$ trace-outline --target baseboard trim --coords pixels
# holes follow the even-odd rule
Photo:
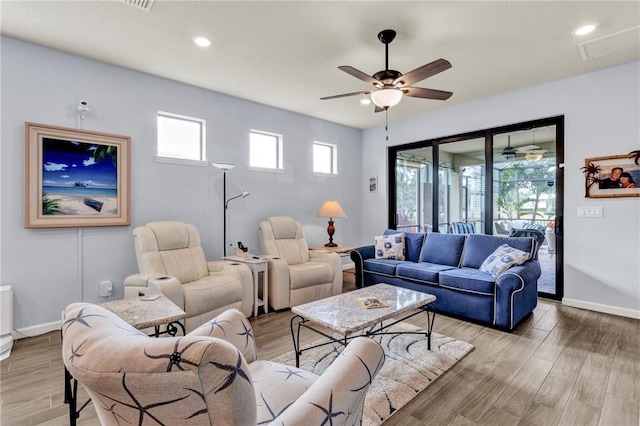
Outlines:
[[[29,337],[33,337],[48,333],[52,331],[61,330],[61,321],[56,321],[54,322],[46,323],[14,330],[12,333],[13,339],[19,339]]]
[[[587,302],[580,300],[564,298],[562,300],[562,304],[567,306],[590,310],[609,314],[631,318],[636,319],[640,319],[640,310],[635,310],[606,305],[591,302]]]
[[[355,268],[355,265],[352,261],[351,263],[345,264],[342,265],[342,267],[343,271],[348,269]]]

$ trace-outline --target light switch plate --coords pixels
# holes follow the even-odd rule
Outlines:
[[[603,208],[600,206],[597,206],[593,207],[578,207],[578,217],[593,218],[599,218],[603,217]]]

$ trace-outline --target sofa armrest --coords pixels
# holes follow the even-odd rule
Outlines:
[[[151,273],[139,273],[127,277],[124,281],[124,297],[128,299],[138,297],[141,295],[163,294],[179,307],[184,310],[184,300],[182,287],[177,278],[165,274]]]
[[[374,245],[370,245],[357,248],[350,252],[350,259],[354,262],[355,268],[355,274],[356,288],[362,288],[364,285],[364,276],[363,261],[375,257],[375,249]]]
[[[538,261],[532,260],[520,265],[510,268],[498,277],[496,281],[495,310],[494,324],[511,330],[523,316],[537,306],[537,282],[541,274],[541,269]]]
[[[206,336],[218,338],[226,341],[236,347],[242,354],[249,364],[257,359],[254,337],[251,325],[243,313],[235,309],[229,309],[211,320],[187,334],[190,336]]]
[[[343,351],[328,368],[311,386],[308,390],[282,412],[271,424],[280,425],[323,424],[327,418],[326,409],[334,413],[342,412],[347,419],[340,424],[356,424],[361,420],[362,416],[365,395],[375,376],[382,367],[385,357],[384,353],[380,345],[372,339],[358,337],[351,341]]]

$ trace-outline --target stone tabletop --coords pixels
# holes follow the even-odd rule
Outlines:
[[[402,313],[434,302],[437,298],[433,295],[402,288],[386,284],[377,284],[375,285],[297,306],[291,308],[292,312],[318,324],[329,328],[346,336],[387,319],[392,318]],[[376,297],[388,305],[387,307],[367,309],[356,299],[360,297]]]
[[[140,297],[127,299],[123,299],[102,303],[101,306],[113,312],[137,329],[142,329],[178,321],[186,318],[186,313],[165,296],[161,294],[158,299],[152,300],[144,300]]]

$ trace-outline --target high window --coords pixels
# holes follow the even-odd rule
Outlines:
[[[158,112],[157,121],[157,161],[163,161],[185,163],[189,163],[193,162],[197,164],[204,163],[206,166],[205,137],[205,132],[206,124],[205,120],[181,115],[164,112]]]
[[[319,174],[328,174],[337,175],[337,147],[336,145],[320,142],[313,142],[313,172]]]
[[[250,153],[249,164],[252,169],[276,170],[284,170],[283,159],[283,139],[282,135],[253,130],[250,131]]]

